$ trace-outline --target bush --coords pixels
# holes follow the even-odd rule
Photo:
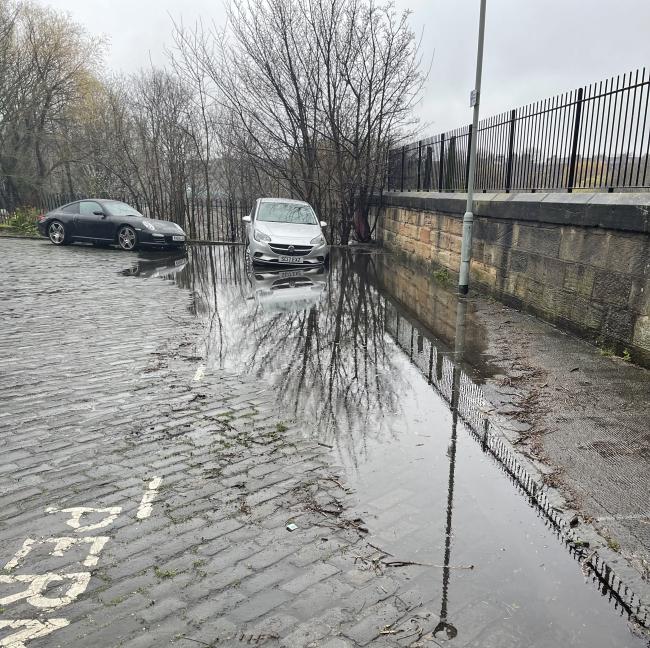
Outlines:
[[[19,207],[4,223],[0,224],[0,229],[7,230],[25,235],[38,235],[37,222],[37,218],[39,213],[37,209],[32,207]]]
[[[449,272],[447,268],[442,268],[433,272],[433,278],[438,282],[442,284],[446,284],[450,283],[451,279]]]

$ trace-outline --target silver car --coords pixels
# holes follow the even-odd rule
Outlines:
[[[256,201],[250,215],[243,217],[246,226],[250,257],[253,263],[262,264],[317,265],[325,263],[329,254],[329,247],[321,228],[326,227],[326,222],[319,222],[312,207],[306,202],[288,199],[270,198],[261,198]]]

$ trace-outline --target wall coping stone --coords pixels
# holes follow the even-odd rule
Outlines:
[[[650,192],[590,193],[585,192],[569,193],[545,192],[533,193],[516,192],[512,193],[479,193],[475,195],[474,215],[488,218],[557,224],[582,227],[594,227],[627,232],[650,233]],[[466,193],[412,192],[389,192],[383,194],[382,201],[383,206],[403,207],[423,211],[439,212],[460,216],[464,214],[466,202]]]

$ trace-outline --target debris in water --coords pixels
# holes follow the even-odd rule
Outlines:
[[[286,529],[291,532],[292,532],[298,529],[298,526],[294,523],[287,523],[286,525]]]

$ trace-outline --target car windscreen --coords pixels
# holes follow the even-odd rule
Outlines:
[[[276,222],[306,225],[317,225],[318,221],[314,212],[310,206],[301,204],[266,202],[260,204],[256,217],[256,220],[264,222]]]
[[[106,205],[111,214],[115,216],[124,216],[131,215],[142,216],[138,210],[131,206],[126,203],[120,202],[107,202]]]

